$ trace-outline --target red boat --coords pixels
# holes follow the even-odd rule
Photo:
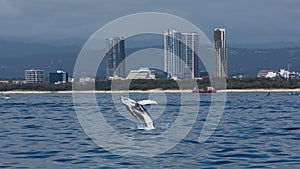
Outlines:
[[[212,87],[207,87],[207,89],[196,89],[192,90],[192,93],[216,93],[217,91]]]

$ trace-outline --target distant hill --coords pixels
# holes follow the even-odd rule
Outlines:
[[[24,70],[27,69],[34,68],[46,70],[46,74],[51,71],[55,71],[58,69],[63,69],[70,72],[73,71],[73,67],[77,56],[81,48],[77,46],[57,46],[48,44],[40,43],[24,43],[0,40],[0,79],[7,78],[24,78]]]
[[[54,45],[42,43],[28,43],[16,42],[12,41],[0,40],[0,58],[10,58],[21,57],[29,55],[39,54],[52,53],[61,53],[79,51],[80,47],[73,45]]]
[[[229,74],[236,74],[255,75],[259,70],[264,69],[273,69],[277,70],[280,68],[288,68],[288,64],[291,71],[300,71],[300,47],[293,48],[289,48],[269,49],[245,49],[229,48],[228,51]]]
[[[233,44],[227,44],[227,47],[234,48],[252,49],[271,49],[288,48],[292,48],[299,47],[300,45],[300,43],[298,42],[286,42],[288,43],[280,42],[275,42],[273,43],[249,43]]]
[[[74,65],[77,57],[80,51],[81,47],[72,45],[71,46],[63,45],[54,45],[43,43],[24,43],[0,40],[0,79],[13,78],[24,78],[24,69],[36,68],[45,70],[47,77],[49,72],[55,71],[58,69],[62,69],[72,74]],[[290,64],[290,69],[296,71],[300,71],[300,47],[295,47],[291,48],[265,49],[228,48],[229,70],[229,74],[236,74],[255,75],[260,69],[272,69],[287,68]],[[135,43],[142,41],[139,39],[128,43],[126,53],[128,55],[142,49],[154,47],[162,49],[163,47],[159,42],[160,36],[155,41],[154,45],[151,43],[146,43],[149,45],[142,45],[136,46]],[[101,76],[105,75],[105,61],[104,59],[97,74]]]

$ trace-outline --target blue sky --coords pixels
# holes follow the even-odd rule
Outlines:
[[[102,26],[115,19],[130,14],[140,12],[163,12],[173,14],[186,19],[198,26],[210,38],[212,38],[212,32],[215,27],[225,27],[227,30],[227,41],[230,43],[257,43],[280,42],[300,42],[299,37],[300,24],[299,20],[300,12],[300,1],[296,0],[192,0],[188,1],[178,0],[0,0],[0,20],[1,24],[0,31],[0,37],[10,37],[28,39],[50,39],[79,38],[86,39]]]

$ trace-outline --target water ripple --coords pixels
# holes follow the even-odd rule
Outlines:
[[[137,129],[137,125],[120,115],[114,105],[110,94],[97,94],[98,106],[109,123],[121,134],[143,141],[154,135],[158,136],[171,127],[178,116],[179,106],[185,109],[200,101],[200,111],[197,118],[197,122],[186,138],[172,149],[157,156],[148,158],[142,157],[124,157],[113,154],[95,144],[87,135],[81,127],[73,107],[71,94],[11,94],[11,100],[4,102],[0,100],[0,168],[120,168],[298,168],[300,164],[300,124],[299,101],[294,97],[290,97],[283,93],[274,93],[271,98],[259,93],[229,93],[224,114],[216,132],[204,143],[199,143],[198,138],[211,103],[209,95],[201,96],[200,100],[191,100],[180,105],[180,93],[166,93],[167,107],[164,111],[155,121],[156,129],[148,132]],[[149,97],[148,93],[131,93],[129,97],[143,99]],[[83,107],[91,103],[87,103],[79,106]]]

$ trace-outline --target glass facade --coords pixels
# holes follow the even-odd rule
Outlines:
[[[184,33],[178,32],[174,30],[169,30],[164,33],[164,71],[167,72],[169,77],[175,79],[189,79],[198,77],[199,71],[199,60],[197,54],[199,50],[199,37],[198,33]]]
[[[106,39],[106,62],[107,60],[106,68],[106,72],[107,78],[116,76],[125,78],[125,47],[124,38],[122,37],[113,37],[115,38]]]

